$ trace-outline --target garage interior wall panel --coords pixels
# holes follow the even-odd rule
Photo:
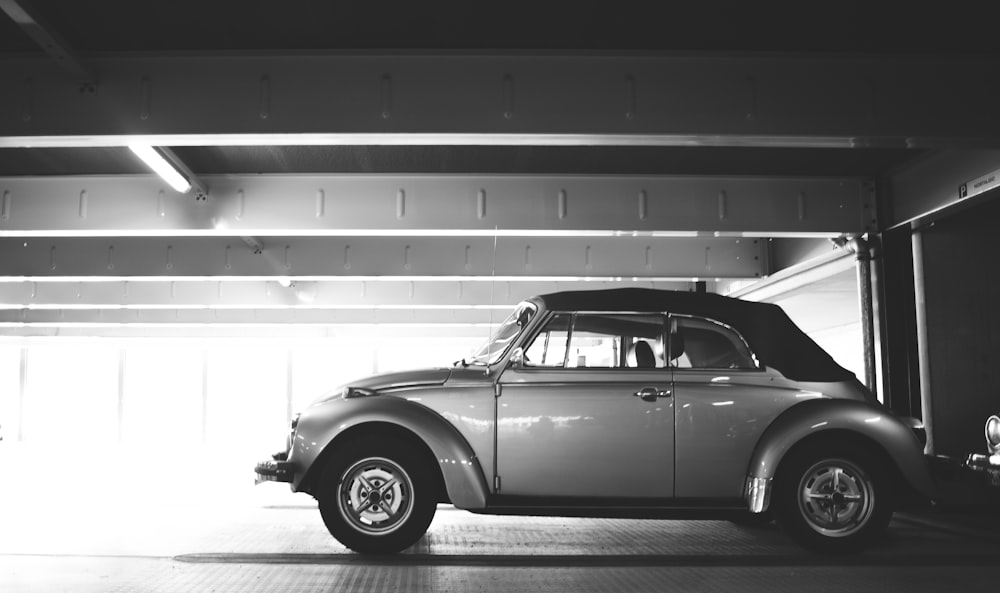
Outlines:
[[[926,313],[935,453],[960,456],[983,448],[982,425],[988,415],[1000,412],[1000,301],[1000,271],[996,263],[1000,257],[1000,245],[997,241],[996,221],[1000,219],[1000,202],[995,194],[988,202],[939,221],[923,230]]]
[[[486,340],[486,326],[479,337],[410,338],[334,337],[315,339],[236,339],[155,338],[121,339],[94,337],[28,338],[0,346],[0,446],[12,446],[21,441],[35,452],[69,446],[100,447],[102,456],[113,447],[132,452],[197,451],[204,446],[253,459],[283,448],[289,412],[299,412],[312,401],[349,381],[378,372],[447,365],[468,355]],[[21,352],[26,353],[28,379],[22,407],[21,396]]]
[[[27,361],[27,385],[22,410],[24,439],[40,444],[58,446],[106,445],[118,440],[119,349],[111,345],[94,342],[85,346],[73,343],[40,345],[30,349]]]
[[[287,431],[286,419],[287,383],[287,359],[285,347],[262,344],[255,345],[229,345],[210,348],[208,352],[209,367],[207,399],[207,439],[210,444],[231,446],[243,450],[251,449],[260,443],[263,435],[270,435],[273,450],[280,450],[284,444],[284,436]]]
[[[122,441],[134,446],[146,447],[152,442],[181,445],[193,445],[201,442],[203,418],[202,393],[202,371],[203,349],[165,340],[159,344],[148,342],[125,348],[124,385],[122,424]]]

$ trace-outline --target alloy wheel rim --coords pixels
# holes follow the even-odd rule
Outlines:
[[[394,531],[404,524],[412,511],[412,483],[407,473],[396,463],[380,456],[360,460],[347,469],[341,477],[338,499],[339,510],[353,528],[370,535],[384,535]]]
[[[838,459],[828,459],[816,463],[804,473],[798,489],[798,501],[800,510],[808,525],[815,531],[827,537],[844,537],[854,534],[863,528],[870,518],[873,510],[875,493],[870,479],[858,466],[846,460]]]

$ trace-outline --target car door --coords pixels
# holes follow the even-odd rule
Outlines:
[[[737,499],[742,497],[751,454],[763,431],[779,413],[808,394],[785,389],[772,373],[762,369],[743,339],[734,329],[712,320],[686,316],[672,316],[668,343],[674,379],[673,390],[676,408],[676,496],[684,498],[715,499]]]
[[[524,350],[524,361],[505,370],[499,380],[501,392],[497,400],[497,470],[503,496],[588,497],[639,499],[672,497],[674,472],[673,403],[671,391],[671,371],[662,355],[665,315],[644,313],[570,313],[553,315]]]

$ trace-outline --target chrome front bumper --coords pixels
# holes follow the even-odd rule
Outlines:
[[[287,454],[285,453],[274,454],[271,460],[262,461],[257,463],[255,469],[255,485],[270,481],[291,483],[294,478],[294,468],[292,463],[286,460]]]

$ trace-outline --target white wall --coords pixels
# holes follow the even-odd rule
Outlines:
[[[119,444],[130,449],[187,451],[203,446],[264,454],[278,450],[284,443],[289,414],[344,382],[373,373],[425,366],[446,366],[466,355],[481,342],[482,338],[408,338],[374,341],[341,338],[298,340],[260,339],[114,339],[96,338],[23,338],[0,343],[0,433],[5,437],[0,446],[18,441],[48,447],[97,448]],[[22,399],[21,362],[22,348],[26,349],[27,363]]]

